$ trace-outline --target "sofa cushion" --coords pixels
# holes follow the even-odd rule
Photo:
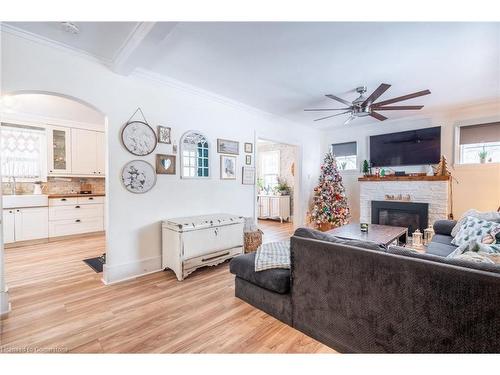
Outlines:
[[[248,254],[241,255],[232,259],[230,263],[230,272],[238,277],[268,290],[282,294],[288,293],[290,290],[290,269],[271,269],[258,272],[255,272],[255,253],[250,253]]]
[[[347,245],[361,248],[370,250],[381,251],[385,251],[385,246],[371,241],[360,240],[350,239],[345,239],[334,236],[330,234],[313,229],[309,228],[302,227],[295,230],[294,236],[313,239],[323,241]]]
[[[427,253],[421,253],[404,247],[396,246],[388,246],[387,253],[410,257],[417,258],[440,263],[472,269],[491,272],[495,273],[500,274],[500,264],[479,263],[462,259],[448,258],[443,256],[439,256]]]
[[[440,235],[451,236],[454,227],[456,226],[457,222],[453,220],[438,220],[434,222],[433,228],[435,233]]]
[[[433,255],[445,257],[452,253],[454,251],[455,251],[457,247],[455,245],[438,242],[433,240],[427,247],[427,251],[426,249],[427,254],[431,254]],[[449,237],[451,242],[452,237]]]

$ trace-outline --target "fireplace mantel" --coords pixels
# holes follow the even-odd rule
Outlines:
[[[391,175],[389,176],[378,177],[376,176],[366,176],[358,178],[358,181],[370,181],[374,182],[395,181],[449,181],[451,176],[428,176],[424,175],[412,176],[397,176]]]

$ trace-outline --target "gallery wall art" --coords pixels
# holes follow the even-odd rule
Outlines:
[[[149,163],[143,160],[132,160],[125,165],[122,170],[121,176],[124,187],[129,191],[133,193],[145,193],[149,191],[156,183],[156,174],[153,166]]]

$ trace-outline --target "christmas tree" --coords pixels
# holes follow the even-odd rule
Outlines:
[[[350,216],[341,175],[338,170],[336,160],[332,153],[327,153],[325,157],[324,162],[321,166],[321,174],[319,179],[319,183],[314,189],[313,206],[311,214],[312,221],[318,228],[323,229],[341,226],[347,224]]]

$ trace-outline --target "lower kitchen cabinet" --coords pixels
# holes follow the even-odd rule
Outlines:
[[[77,198],[53,198],[49,199],[49,238],[78,234],[104,231],[104,197],[79,197]]]
[[[39,239],[43,239],[48,237],[48,207],[36,207],[33,208],[3,209],[3,217],[4,243],[9,243]]]

